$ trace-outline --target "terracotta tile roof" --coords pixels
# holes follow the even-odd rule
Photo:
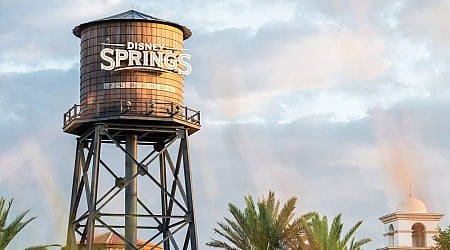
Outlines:
[[[104,245],[108,246],[115,245],[119,245],[123,247],[124,243],[124,242],[120,237],[115,234],[111,232],[107,232],[96,236],[94,238],[94,244],[97,245]],[[142,246],[145,242],[144,240],[137,239],[137,244],[138,246]],[[153,245],[155,244],[150,243],[148,243],[144,249],[149,249],[155,246]],[[157,246],[157,247],[153,249],[159,250],[162,250],[162,247]]]

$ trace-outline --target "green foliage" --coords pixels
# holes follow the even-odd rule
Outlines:
[[[310,247],[310,249],[331,250],[360,250],[362,246],[366,244],[372,240],[370,238],[366,238],[359,240],[355,241],[354,235],[357,230],[361,225],[363,221],[358,221],[345,235],[342,239],[342,235],[343,225],[341,221],[342,215],[340,214],[333,219],[331,226],[329,226],[328,220],[326,216],[320,217],[318,213],[313,212],[309,214],[306,222],[304,223],[305,227],[304,227]]]
[[[341,221],[342,215],[340,214],[334,218],[330,226],[326,216],[320,217],[317,212],[313,212],[302,215],[298,218],[294,218],[294,211],[297,199],[293,197],[288,200],[280,211],[280,202],[275,199],[274,193],[270,191],[267,199],[258,200],[256,204],[251,196],[245,196],[245,201],[246,207],[242,210],[230,203],[229,208],[232,218],[224,218],[225,222],[218,222],[218,228],[213,229],[216,233],[226,240],[223,241],[215,239],[207,243],[208,246],[213,247],[231,250],[312,250],[361,250],[361,247],[371,241],[368,237],[360,240],[355,240],[354,234],[361,225],[363,221],[359,221],[343,236],[343,225]]]
[[[436,247],[432,248],[434,249],[443,250],[449,250],[450,248],[450,226],[448,226],[447,229],[443,230],[439,227],[437,228],[438,232],[439,233],[435,235],[434,234],[433,239],[436,243]]]
[[[232,216],[232,219],[224,217],[225,222],[218,222],[218,228],[213,229],[216,233],[225,239],[225,241],[214,239],[206,244],[207,246],[232,250],[236,249],[249,250],[259,250],[286,249],[289,245],[302,244],[298,240],[301,227],[301,219],[294,220],[294,211],[297,199],[293,197],[288,200],[280,210],[280,201],[275,199],[274,193],[270,191],[267,199],[258,200],[256,205],[251,195],[245,197],[246,208],[243,211],[233,204],[229,203],[229,210]]]
[[[25,220],[25,216],[27,215],[30,210],[27,210],[21,213],[15,218],[7,225],[6,225],[10,211],[13,202],[13,198],[7,202],[4,197],[0,197],[0,250],[4,250],[19,232],[28,224],[36,218],[35,216]],[[60,247],[60,245],[54,244],[50,245],[35,246],[24,249],[27,250],[45,250],[49,247]]]
[[[7,221],[13,201],[11,198],[8,203],[4,197],[0,197],[0,250],[5,249],[15,236],[29,223],[37,217],[28,218],[30,219],[25,219],[25,217],[29,211],[29,209],[21,213],[15,218],[6,226]]]
[[[29,247],[24,249],[25,250],[46,250],[50,247],[61,247],[61,245],[57,244],[53,244],[49,245],[42,245]]]

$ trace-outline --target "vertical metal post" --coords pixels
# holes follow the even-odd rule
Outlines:
[[[92,250],[93,248],[94,239],[96,214],[97,196],[98,182],[99,166],[100,162],[101,132],[101,127],[97,125],[95,129],[94,139],[93,140],[94,146],[93,159],[93,163],[91,171],[91,187],[88,204],[88,209],[89,213],[87,223],[87,250]]]
[[[74,220],[76,219],[77,208],[77,204],[78,188],[80,181],[81,168],[80,167],[80,158],[82,154],[79,152],[83,150],[83,145],[81,145],[80,141],[81,140],[77,139],[77,143],[75,161],[73,177],[72,190],[71,200],[69,214],[68,230],[67,232],[66,245],[68,249],[73,250],[77,249],[76,245],[75,230]]]
[[[134,160],[129,157],[126,157],[125,162],[125,179],[126,183],[130,182],[125,188],[125,239],[133,245],[126,244],[125,250],[131,250],[135,249],[137,237],[137,216],[136,218],[137,210],[137,166]],[[137,159],[137,135],[126,135],[126,151],[135,159]]]
[[[161,209],[163,218],[162,219],[162,223],[161,227],[163,238],[166,238],[168,235],[168,218],[164,217],[167,215],[167,195],[165,191],[167,188],[166,164],[166,152],[164,148],[159,157],[160,165],[160,181],[161,185],[164,189],[165,190],[161,190]],[[168,240],[165,240],[163,244],[163,248],[164,250],[168,250],[170,249],[170,245]]]
[[[126,241],[125,250],[138,250],[137,241],[138,227],[148,240],[153,241],[160,237],[162,238],[157,244],[165,250],[175,249],[192,250],[200,249],[198,245],[193,193],[191,168],[189,156],[188,134],[186,129],[157,129],[150,127],[143,131],[125,130],[129,127],[110,127],[106,124],[95,124],[89,134],[78,139],[72,188],[67,241],[67,250],[77,250],[77,232],[81,237],[79,247],[90,250],[94,248],[94,238],[97,228],[105,226],[112,232]],[[160,189],[161,214],[152,210],[148,203],[138,202],[137,189],[138,167],[138,140],[140,133],[167,133],[168,141],[154,141],[154,149],[146,158],[151,157],[156,151],[159,156],[152,157],[149,163],[159,164],[159,174],[146,171],[142,178],[147,178]],[[125,156],[125,180],[114,184],[127,183],[114,194],[99,188],[99,182],[110,175],[100,177],[100,168],[104,167],[108,171],[118,180],[120,173],[114,173],[113,169],[100,159],[102,144],[107,139],[111,139]],[[114,213],[110,215],[101,211],[104,206],[121,192],[125,192],[125,212],[121,214]],[[124,224],[116,225],[106,225],[104,218],[113,218],[107,216],[122,216]],[[149,216],[155,219],[157,224],[139,224],[139,216]],[[177,162],[172,162],[169,147],[178,144]],[[87,211],[79,204],[84,195],[86,195]],[[146,212],[138,215],[137,207],[139,203]],[[116,231],[115,227],[125,229],[125,237],[120,236],[123,231]],[[177,232],[183,232],[183,237],[174,237]],[[172,210],[175,204],[180,208]],[[89,150],[85,157],[85,149]],[[179,245],[178,240],[184,244]],[[124,131],[121,135],[118,131]]]
[[[193,250],[197,250],[199,249],[198,245],[196,225],[195,215],[194,202],[193,194],[192,179],[190,164],[189,150],[188,139],[188,133],[185,129],[181,139],[181,145],[183,152],[183,164],[184,170],[185,184],[187,199],[187,207],[190,217],[190,219],[188,231],[188,235],[190,239],[191,249]]]

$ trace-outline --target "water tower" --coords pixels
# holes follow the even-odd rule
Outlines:
[[[77,245],[84,249],[93,249],[94,236],[111,232],[123,242],[125,249],[149,249],[149,245],[166,249],[198,249],[189,155],[188,136],[200,130],[200,112],[184,106],[183,95],[184,91],[183,78],[191,72],[190,57],[182,42],[191,36],[191,31],[185,26],[131,10],[120,14],[80,24],[73,29],[73,34],[81,39],[80,80],[80,104],[76,104],[64,114],[63,131],[77,136],[77,142],[67,236],[67,249],[77,249]]]

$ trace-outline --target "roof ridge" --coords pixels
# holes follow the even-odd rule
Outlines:
[[[113,235],[113,233],[111,232],[109,232],[109,235],[105,242],[105,243],[109,243],[109,242],[111,239]]]

